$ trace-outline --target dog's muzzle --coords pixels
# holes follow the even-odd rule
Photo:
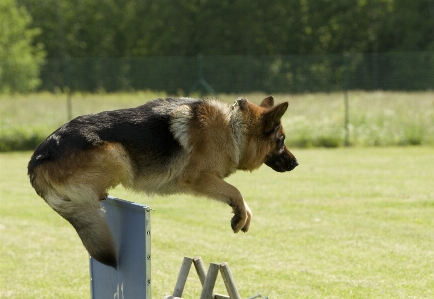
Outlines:
[[[284,172],[293,170],[293,169],[299,165],[299,164],[296,158],[288,151],[284,151],[283,153],[275,155],[270,156],[266,159],[265,164],[274,170],[278,172]]]

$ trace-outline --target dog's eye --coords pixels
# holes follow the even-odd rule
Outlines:
[[[285,136],[281,136],[280,138],[279,136],[277,143],[278,141],[278,146],[279,148],[283,148],[284,146],[284,144]]]

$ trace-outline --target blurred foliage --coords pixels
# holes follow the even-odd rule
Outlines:
[[[41,43],[31,44],[41,31],[36,28],[30,29],[29,26],[32,21],[31,17],[23,7],[17,7],[15,0],[0,0],[0,92],[26,92],[34,90],[40,84],[39,73],[40,67],[43,61],[44,53]]]
[[[50,0],[16,0],[28,9],[33,18],[32,26],[43,30],[43,34],[36,37],[35,42],[44,44],[48,52],[48,57],[61,57],[67,55],[74,57],[125,57],[149,55],[175,56],[181,55],[262,55],[315,54],[405,51],[434,51],[434,0],[428,0],[290,0],[258,1],[240,0],[164,0],[154,1],[132,0],[78,0],[74,1]]]

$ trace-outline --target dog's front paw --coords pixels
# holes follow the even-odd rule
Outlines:
[[[252,213],[249,207],[245,203],[244,209],[234,210],[234,214],[235,214],[231,220],[231,226],[234,232],[234,233],[238,233],[241,229],[243,232],[247,232],[249,228],[252,216]]]
[[[244,233],[248,231],[249,229],[252,217],[252,213],[250,209],[246,203],[245,205],[247,217],[245,224],[241,229]]]
[[[240,213],[236,213],[231,220],[231,226],[234,233],[238,233],[244,226],[246,221],[246,216],[242,217]]]

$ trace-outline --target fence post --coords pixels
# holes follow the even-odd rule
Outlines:
[[[72,107],[71,88],[71,82],[70,63],[70,58],[71,57],[67,56],[64,58],[65,66],[64,64],[65,70],[65,86],[64,90],[66,91],[67,95],[67,116],[69,122],[72,118]]]
[[[217,95],[214,89],[208,84],[204,78],[203,71],[203,61],[202,63],[203,58],[202,54],[198,54],[197,56],[198,72],[198,78],[196,82],[193,85],[188,93],[189,96],[193,91],[198,90],[199,90],[200,96],[201,97],[202,97],[202,93],[200,89],[200,85],[204,88],[215,97],[217,97]]]
[[[349,79],[348,62],[348,58],[349,54],[344,52],[343,56],[344,60],[344,120],[345,134],[344,145],[348,147],[350,145],[349,138],[350,138],[349,133],[349,108],[348,91]]]

